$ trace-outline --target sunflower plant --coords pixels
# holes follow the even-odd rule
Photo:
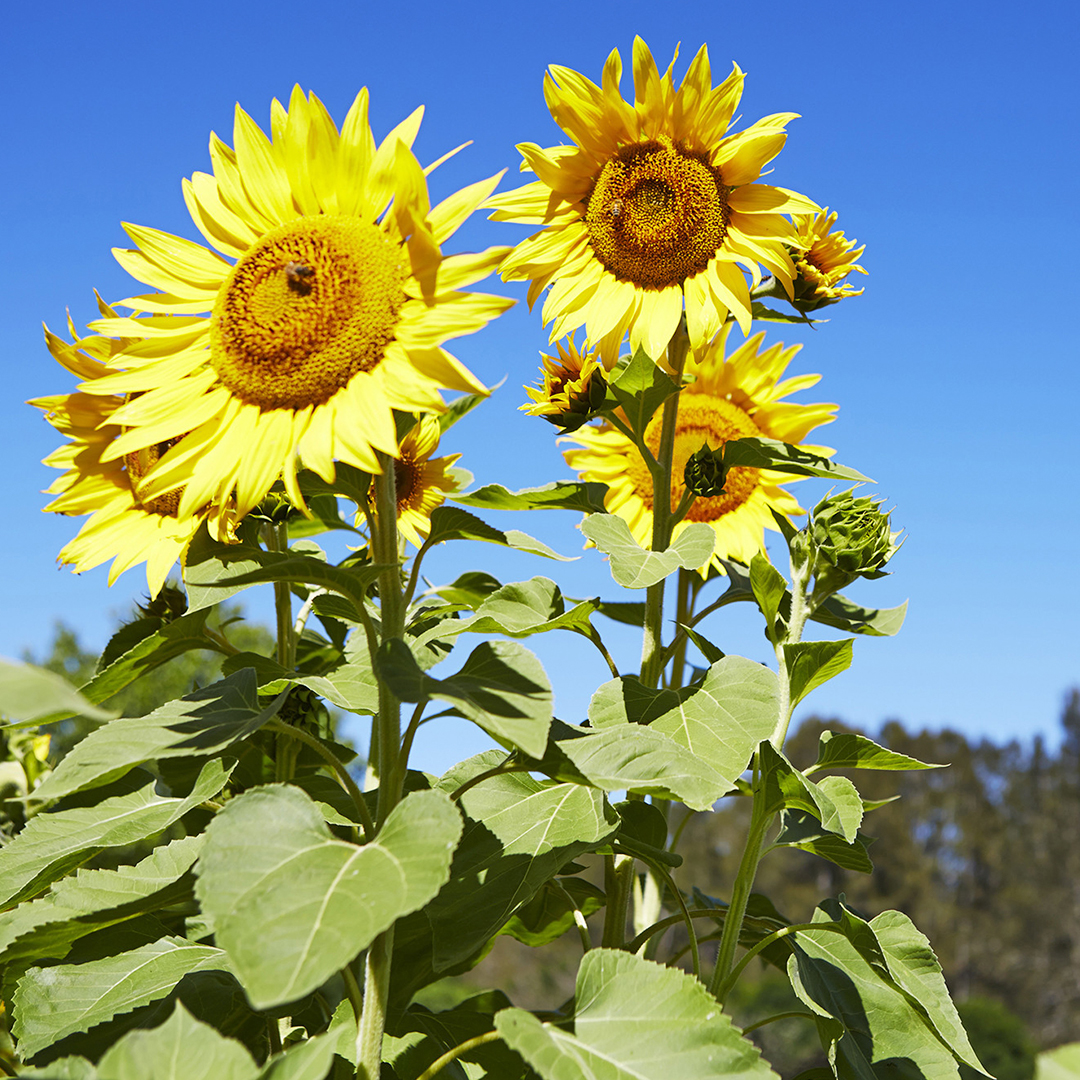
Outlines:
[[[933,768],[854,734],[822,735],[816,763],[800,771],[783,753],[791,713],[809,692],[851,664],[853,637],[896,634],[905,608],[870,610],[839,592],[859,578],[879,578],[899,545],[880,498],[842,489],[821,498],[802,527],[794,480],[866,481],[813,439],[838,406],[797,400],[820,376],[788,373],[799,349],[767,340],[754,321],[806,321],[808,312],[858,294],[845,281],[862,252],[809,197],[759,181],[785,144],[787,112],[731,130],[745,78],[737,67],[715,88],[704,47],[678,86],[635,41],[632,102],[622,96],[619,52],[608,57],[600,83],[553,66],[543,89],[566,145],[519,147],[536,181],[497,195],[498,175],[431,205],[425,168],[412,152],[420,110],[375,142],[362,91],[339,129],[314,93],[272,103],[269,135],[238,108],[232,146],[211,135],[212,173],[194,173],[183,192],[204,244],[139,226],[116,258],[148,291],[106,304],[86,331],[46,332],[48,351],[78,382],[72,391],[32,402],[67,441],[46,461],[60,470],[47,510],[89,518],[59,556],[79,572],[112,560],[110,578],[143,565],[152,602],[108,644],[94,677],[77,691],[49,672],[10,664],[0,669],[5,781],[16,794],[0,854],[3,1071],[16,1076],[84,1080],[367,1080],[772,1077],[750,1031],[733,1025],[725,1002],[755,960],[783,970],[823,1048],[821,1076],[958,1078],[961,1064],[980,1071],[928,941],[900,911],[864,916],[832,896],[811,912],[782,913],[753,887],[760,860],[794,847],[853,871],[870,872],[865,802],[847,772]],[[553,345],[522,411],[555,425],[572,478],[521,491],[473,481],[439,442],[490,393],[444,346],[496,318],[510,301],[470,288],[498,269],[543,302]],[[434,584],[423,574],[426,554],[449,541],[494,544],[557,560],[545,543],[484,521],[485,510],[583,513],[580,530],[633,600],[609,600],[606,568],[592,598],[570,600],[547,575],[504,584],[480,569]],[[501,934],[537,950],[568,934],[582,949],[574,994],[529,1011],[489,984],[483,961]],[[729,798],[749,803],[749,827],[738,871],[722,898],[704,895],[678,849],[686,823]],[[611,670],[582,717],[555,718],[551,678],[523,639],[556,630],[582,637]],[[222,679],[137,718],[115,715],[112,695],[190,649],[219,655]],[[451,715],[476,723],[493,745],[437,777],[410,759],[417,729]],[[278,630],[272,656],[241,650],[214,608],[259,586],[273,587]],[[444,254],[456,229],[477,209],[539,229],[515,248]],[[760,611],[775,666],[724,653],[722,609],[740,602]],[[97,726],[59,761],[38,728],[74,715]],[[335,709],[372,717],[365,763],[335,735]],[[641,659],[617,657],[604,638],[605,618],[641,627]],[[334,529],[350,534],[347,557],[333,562],[316,538]],[[434,984],[455,988],[453,1007],[431,1008]],[[804,641],[811,623],[840,633]],[[179,560],[184,591],[165,584]]]

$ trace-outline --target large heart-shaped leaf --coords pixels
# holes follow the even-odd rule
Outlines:
[[[254,1007],[267,1008],[292,1001],[315,989],[403,915],[423,907],[445,883],[462,826],[460,814],[444,793],[432,791],[410,793],[392,812],[375,841],[362,847],[333,839],[315,802],[294,786],[272,785],[252,790],[231,801],[209,826],[206,846],[198,866],[197,896]]]
[[[591,514],[582,521],[581,531],[603,552],[609,556],[612,575],[616,583],[628,588],[646,588],[662,580],[679,568],[698,569],[708,561],[715,547],[716,534],[709,524],[698,522],[687,525],[664,551],[658,552],[645,549],[635,540],[626,521],[621,516],[610,514]]]
[[[495,1018],[496,1028],[506,1043],[526,1060],[546,1080],[671,1080],[675,1078],[725,1077],[729,1080],[775,1080],[775,1076],[755,1045],[741,1035],[702,984],[685,973],[621,951],[595,948],[585,955],[578,972],[573,1034],[517,1008],[502,1010]]]

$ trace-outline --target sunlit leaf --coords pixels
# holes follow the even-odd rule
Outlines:
[[[606,485],[593,482],[556,481],[541,487],[524,489],[513,492],[498,484],[485,485],[473,492],[451,496],[455,502],[483,509],[505,510],[566,509],[585,513],[604,512],[604,496],[607,490]]]
[[[616,583],[628,588],[646,588],[662,580],[679,568],[697,569],[707,562],[715,546],[716,532],[706,523],[700,522],[689,525],[673,540],[671,546],[661,553],[644,549],[634,538],[626,521],[618,515],[597,513],[587,516],[581,524],[581,531],[603,552],[609,556],[612,575]]]
[[[772,1080],[775,1076],[755,1045],[741,1035],[702,984],[685,973],[618,950],[593,949],[584,956],[578,973],[573,1033],[514,1007],[496,1015],[495,1026],[506,1043],[523,1056],[544,1080],[668,1080],[679,1078],[725,1077],[734,1080]]]
[[[426,904],[445,881],[461,826],[460,814],[442,792],[418,792],[407,796],[393,811],[375,841],[362,847],[333,839],[312,799],[293,786],[274,785],[252,789],[229,802],[207,829],[207,844],[198,866],[197,896],[251,1001],[259,1009],[292,1001],[315,989],[401,916]]]

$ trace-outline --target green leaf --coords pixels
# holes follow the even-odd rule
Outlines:
[[[635,540],[626,521],[618,515],[606,514],[590,514],[581,524],[581,531],[603,552],[609,556],[612,575],[616,583],[628,588],[646,588],[664,579],[678,568],[697,569],[707,562],[715,548],[716,534],[710,525],[701,522],[690,524],[673,540],[671,546],[663,552],[647,551]]]
[[[754,300],[751,308],[751,312],[753,320],[781,323],[808,324],[812,325],[821,322],[827,322],[830,320],[813,320],[800,313],[787,313],[779,312],[764,305]]]
[[[457,507],[443,505],[432,511],[430,532],[424,546],[432,546],[437,543],[460,539],[484,541],[562,561],[573,561],[560,555],[541,542],[517,530],[508,530],[504,532],[489,525],[474,515]]]
[[[625,791],[678,800],[695,810],[708,810],[731,786],[709,763],[699,759],[678,741],[655,729],[636,724],[614,726],[595,733],[590,729],[561,724],[557,728],[560,736],[550,743],[544,757],[536,763],[536,768],[557,779],[590,784],[605,791]]]
[[[135,950],[82,964],[31,968],[19,981],[13,1000],[16,1015],[12,1033],[19,1039],[20,1054],[31,1057],[69,1034],[87,1031],[96,1024],[166,996],[186,974],[203,970],[228,970],[228,960],[221,949],[190,943],[179,937],[166,937]]]
[[[652,416],[668,397],[678,391],[679,387],[640,347],[626,365],[609,382],[606,409],[621,407],[631,427],[637,435],[642,436]]]
[[[765,618],[766,626],[770,640],[775,640],[774,632],[778,613],[785,596],[789,595],[785,578],[762,553],[757,553],[751,561],[749,575],[750,585],[755,599]]]
[[[839,641],[804,641],[782,645],[789,677],[791,702],[793,708],[814,689],[851,666],[853,641],[846,639]]]
[[[443,971],[464,960],[505,925],[515,909],[532,898],[539,888],[575,856],[598,846],[614,835],[618,819],[599,792],[573,784],[538,781],[524,772],[490,777],[461,794],[459,802],[468,820],[452,865],[448,883],[426,910],[434,935],[434,969]],[[438,780],[437,790],[452,793],[464,782],[502,760],[504,756],[494,750],[465,761]]]
[[[873,609],[863,607],[836,593],[815,608],[810,617],[814,621],[851,633],[873,636],[895,636],[903,624],[907,608],[907,601],[897,607],[885,609]]]
[[[577,1004],[573,1034],[517,1008],[505,1009],[495,1017],[496,1028],[506,1043],[523,1057],[546,1080],[670,1080],[674,1078],[724,1077],[730,1080],[774,1080],[775,1076],[751,1041],[744,1039],[702,984],[679,970],[665,967],[622,951],[595,948],[586,954],[579,969],[575,999]]]
[[[42,1068],[22,1066],[18,1074],[20,1080],[100,1080],[96,1067],[86,1058],[75,1056],[66,1056],[54,1060]]]
[[[543,754],[552,717],[553,697],[550,684],[538,658],[516,642],[485,642],[475,648],[457,674],[441,681],[423,673],[406,644],[399,639],[392,639],[381,647],[377,663],[379,675],[402,701],[413,702],[434,698],[450,702],[457,713],[473,721],[504,746],[518,748],[535,758]]]
[[[650,730],[668,735],[723,778],[726,790],[745,771],[758,744],[769,736],[775,727],[779,708],[778,682],[775,674],[767,668],[743,657],[729,656],[710,666],[701,684],[694,686],[678,705],[651,723]]]
[[[203,842],[202,836],[190,836],[159,847],[134,866],[121,866],[116,870],[82,870],[55,883],[45,896],[0,914],[0,963],[5,964],[37,958],[63,959],[74,941],[101,928],[175,901],[191,891],[189,886],[175,887],[194,863]]]
[[[97,674],[79,691],[97,703],[105,700],[132,682],[170,660],[191,650],[222,651],[219,645],[205,634],[205,623],[211,611],[205,609],[161,625],[160,619],[144,619],[123,627],[114,635],[102,656]],[[148,633],[138,632],[139,625],[154,627]]]
[[[957,1059],[989,1077],[971,1046],[959,1015],[949,994],[940,965],[926,937],[914,926],[909,917],[898,911],[892,910],[880,913],[868,923],[876,938],[890,975],[897,984],[921,1005],[935,1031],[952,1050]]]
[[[747,467],[777,471],[796,475],[832,479],[860,481],[874,483],[871,479],[851,468],[832,461],[829,457],[790,443],[762,437],[747,437],[728,441],[722,447],[724,468]]]
[[[375,715],[378,711],[378,685],[365,634],[360,630],[352,633],[347,641],[342,662],[320,675],[290,675],[291,680],[310,689],[340,708],[359,714]]]
[[[33,895],[103,849],[126,846],[142,841],[163,831],[194,807],[217,794],[225,784],[232,769],[226,770],[219,759],[212,759],[204,765],[190,794],[184,798],[168,798],[154,794],[156,782],[152,779],[144,786],[127,794],[108,798],[89,806],[34,815],[21,832],[0,849],[0,907]]]
[[[206,848],[199,862],[196,894],[254,1007],[267,1008],[295,1000],[317,988],[400,917],[426,904],[447,879],[451,857],[462,827],[460,816],[451,802],[440,792],[418,792],[408,795],[389,816],[376,841],[361,847],[333,839],[312,799],[293,786],[273,785],[251,790],[229,802],[208,827]]]
[[[17,664],[0,658],[0,717],[21,724],[37,724],[47,717],[76,715],[99,721],[111,720],[117,712],[101,709],[77,691],[61,675],[27,664]]]
[[[171,1016],[164,1024],[150,1030],[137,1030],[129,1032],[106,1052],[99,1064],[99,1080],[254,1080],[259,1074],[259,1068],[247,1050],[237,1041],[224,1037],[212,1027],[193,1018],[181,1002],[177,1002]]]
[[[570,611],[566,611],[561,591],[555,582],[545,577],[536,577],[526,581],[502,585],[478,602],[475,615],[466,619],[446,619],[417,638],[418,647],[436,640],[445,640],[465,632],[480,633],[499,633],[514,637],[524,637],[557,629],[565,629],[589,635],[591,631],[590,616],[600,608],[599,598],[577,603]]]
[[[295,552],[269,552],[246,544],[224,544],[213,541],[201,530],[192,542],[185,560],[184,580],[187,587],[190,612],[212,606],[254,584],[272,582],[286,582],[324,588],[347,598],[356,606],[363,606],[368,588],[386,567],[367,563],[338,567],[330,565],[322,558]]]
[[[510,936],[530,947],[541,947],[560,937],[575,924],[575,906],[586,917],[603,907],[606,902],[606,894],[596,886],[582,879],[548,880],[531,899],[520,907],[498,933]]]
[[[679,691],[663,688],[646,687],[636,676],[623,676],[602,684],[593,695],[588,706],[588,715],[591,725],[599,730],[629,723],[647,725],[673,708],[690,692],[689,688]]]
[[[645,607],[644,602],[623,602],[601,601],[599,609],[599,613],[614,621],[622,624],[640,627],[644,625]]]
[[[1073,1042],[1039,1054],[1036,1059],[1035,1080],[1077,1080],[1080,1076],[1080,1042]]]
[[[691,627],[683,624],[679,624],[681,629],[695,646],[702,654],[710,665],[724,659],[726,654],[717,646]]]
[[[846,869],[868,874],[872,872],[873,866],[868,854],[866,841],[860,832],[850,844],[835,833],[825,830],[814,816],[806,812],[797,810],[784,810],[780,816],[781,829],[771,845],[798,848],[820,856]]]
[[[820,736],[817,761],[807,771],[812,772],[824,769],[860,768],[874,770],[902,771],[941,768],[946,766],[926,763],[914,758],[884,748],[863,735],[851,733],[835,733],[825,730]]]
[[[289,1048],[282,1054],[276,1056],[269,1061],[259,1075],[259,1080],[326,1080],[335,1053],[336,1039],[328,1034],[307,1039]]]
[[[513,492],[498,484],[489,484],[473,492],[450,496],[456,502],[482,509],[505,510],[560,509],[574,510],[585,513],[604,512],[604,497],[608,488],[604,484],[592,482],[555,481],[541,487],[524,489]]]
[[[765,793],[764,806],[769,814],[788,809],[802,810],[816,817],[827,831],[837,833],[848,843],[854,841],[863,810],[861,800],[850,781],[845,786],[814,783],[793,767],[786,757],[768,742],[762,741],[759,751]],[[826,779],[841,780],[846,778],[833,777]]]
[[[286,695],[280,695],[267,707],[261,709],[253,670],[247,668],[221,681],[168,704],[143,717],[116,719],[82,739],[32,794],[34,801],[54,800],[75,792],[107,784],[145,762],[180,757],[198,757],[219,753],[233,743],[252,734],[279,712]]]
[[[846,932],[799,931],[789,966],[789,976],[796,994],[813,1012],[830,1021],[819,1027],[839,1079],[896,1077],[898,1060],[907,1063],[904,1075],[957,1078],[957,1059],[983,1071],[966,1040],[933,955],[922,937],[900,913],[888,912],[882,926],[888,946],[888,956],[872,921],[869,925],[835,901],[825,901],[815,913],[813,921],[840,921]],[[897,973],[907,985],[897,982]]]

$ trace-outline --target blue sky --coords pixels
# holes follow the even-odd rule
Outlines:
[[[339,123],[360,86],[369,86],[377,138],[422,102],[428,109],[416,150],[425,161],[470,138],[475,143],[432,177],[435,198],[508,166],[502,190],[517,183],[515,142],[561,142],[542,100],[541,77],[548,63],[568,64],[596,80],[612,46],[627,59],[635,32],[645,37],[663,66],[681,40],[680,75],[702,41],[708,44],[717,82],[736,60],[749,75],[740,112],[745,123],[775,111],[800,112],[771,179],[839,210],[843,229],[866,244],[866,295],[828,310],[831,321],[815,331],[771,327],[769,339],[806,342],[789,373],[822,372],[822,383],[802,399],[837,401],[841,415],[823,436],[846,462],[875,478],[909,536],[889,578],[853,590],[861,601],[884,606],[911,599],[908,622],[898,639],[859,639],[852,669],[816,692],[803,708],[873,727],[886,718],[1001,738],[1055,732],[1062,694],[1080,679],[1077,554],[1080,367],[1067,315],[1075,308],[1079,99],[1073,65],[1080,18],[1071,3],[808,3],[547,4],[192,3],[19,5],[7,15],[0,67],[5,94],[4,238],[8,308],[0,437],[6,463],[0,655],[44,649],[61,617],[95,647],[146,584],[136,569],[108,591],[103,569],[76,577],[53,563],[77,523],[40,512],[51,471],[38,464],[57,439],[25,399],[72,388],[41,344],[40,321],[61,330],[67,307],[79,324],[94,316],[92,288],[113,299],[133,292],[109,249],[125,243],[122,219],[197,238],[181,199],[180,178],[208,168],[207,139],[211,128],[231,143],[232,107],[238,100],[265,128],[272,96],[286,99],[295,81],[319,94]],[[516,412],[548,336],[523,302],[487,331],[456,343],[456,353],[489,385],[506,376],[504,388],[444,442],[481,481],[520,487],[568,476],[547,424]],[[511,580],[548,573],[571,595],[622,598],[595,551],[566,566],[459,544],[439,551],[427,571],[441,581],[478,566]],[[552,670],[560,716],[576,720],[606,669],[568,635],[539,649]],[[749,610],[711,622],[708,633],[726,650],[766,659],[765,643]],[[567,554],[581,554],[575,515],[544,513],[513,522]],[[427,732],[420,751],[434,767],[483,744],[483,736],[450,729]],[[457,251],[517,241],[525,231],[476,218],[456,237]],[[625,670],[633,669],[639,645],[634,636],[611,631]],[[823,481],[801,484],[803,503],[824,493]],[[524,289],[495,282],[485,287],[524,299]],[[251,614],[263,618],[267,602],[252,601]]]

